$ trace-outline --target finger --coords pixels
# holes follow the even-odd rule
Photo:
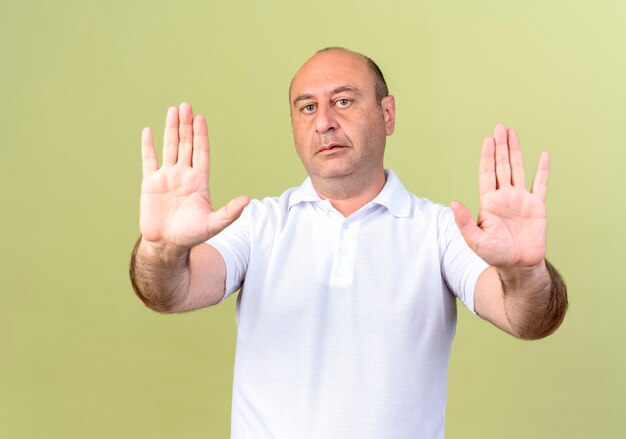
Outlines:
[[[241,214],[243,210],[250,202],[250,198],[246,196],[241,196],[232,200],[223,207],[209,215],[208,220],[208,226],[209,236],[212,237],[220,232],[238,218]]]
[[[506,126],[502,124],[497,124],[494,130],[494,136],[496,145],[495,149],[496,183],[498,188],[511,185],[511,169],[508,150],[507,137],[507,131]]]
[[[192,124],[193,118],[191,105],[187,103],[182,103],[179,108],[179,120],[178,131],[179,141],[177,162],[182,165],[191,166],[192,152],[193,139]]]
[[[205,118],[201,115],[195,115],[193,122],[193,161],[192,166],[204,172],[208,175],[210,166],[210,158],[208,137],[208,133]]]
[[[151,128],[147,127],[142,130],[141,142],[142,146],[142,164],[143,176],[144,178],[156,171],[158,168],[158,163],[156,153],[154,148],[152,132]]]
[[[464,205],[457,201],[453,201],[450,205],[453,212],[455,221],[463,237],[472,250],[476,252],[481,235],[483,232],[477,225],[472,218],[470,213]]]
[[[532,183],[531,192],[532,193],[540,197],[544,202],[546,198],[547,187],[549,176],[551,161],[550,154],[547,152],[543,152],[540,157],[538,168]]]
[[[511,174],[511,180],[513,185],[521,187],[525,187],[525,179],[523,159],[518,135],[515,130],[511,128],[507,131],[509,151]]]
[[[173,165],[176,163],[178,154],[178,116],[179,112],[177,107],[170,107],[167,113],[164,134],[163,163],[163,165]]]
[[[480,162],[479,167],[479,191],[481,195],[496,189],[495,162],[494,154],[495,152],[495,145],[493,137],[485,137],[482,145]]]

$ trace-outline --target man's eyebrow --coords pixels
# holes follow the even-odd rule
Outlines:
[[[295,105],[299,102],[305,100],[313,99],[314,96],[309,94],[304,94],[296,97],[293,102],[293,105]]]
[[[348,91],[353,92],[358,94],[359,92],[358,88],[351,86],[345,85],[347,86],[341,86],[333,90],[333,94],[336,94]]]
[[[355,87],[347,85],[343,86],[341,86],[336,88],[332,91],[332,95],[348,91],[349,92],[358,93],[356,94],[360,93],[359,89]],[[304,94],[296,97],[293,101],[293,105],[295,105],[299,102],[305,100],[314,99],[314,96],[310,94]]]

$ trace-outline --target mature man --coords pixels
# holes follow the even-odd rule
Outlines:
[[[149,127],[142,134],[143,174],[140,223],[141,235],[132,257],[131,276],[136,293],[152,309],[163,312],[181,312],[214,304],[241,288],[237,303],[238,327],[232,414],[232,438],[443,438],[447,367],[456,321],[455,296],[472,311],[514,336],[531,339],[550,335],[562,322],[567,304],[565,287],[557,272],[545,261],[546,241],[545,199],[550,157],[543,153],[530,193],[525,188],[522,157],[516,132],[499,124],[482,145],[479,181],[481,204],[477,224],[463,205],[454,201],[450,209],[408,193],[393,172],[382,167],[386,137],[394,132],[395,103],[378,68],[368,57],[344,49],[334,48],[317,52],[294,76],[290,90],[291,118],[296,149],[310,177],[300,187],[287,190],[279,197],[249,202],[247,196],[236,198],[219,210],[213,211],[208,188],[209,152],[206,123],[187,103],[167,111],[163,165],[159,168]]]

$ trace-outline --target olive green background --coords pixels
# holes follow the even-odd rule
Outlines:
[[[462,309],[451,359],[446,438],[625,438],[624,416],[626,401],[624,330],[624,245],[626,73],[626,1],[406,1],[228,2],[206,1],[77,1],[55,2],[2,0],[0,10],[0,438],[227,438],[235,336],[234,298],[215,308],[166,317],[145,309],[130,288],[127,273],[129,253],[138,234],[141,128],[152,125],[159,147],[166,108],[187,100],[207,118],[212,146],[212,192],[217,205],[245,192],[255,198],[278,194],[306,177],[292,146],[287,87],[298,66],[320,47],[340,45],[364,52],[378,61],[397,100],[397,127],[388,144],[387,161],[411,191],[444,204],[458,198],[477,212],[477,164],[481,141],[499,121],[518,128],[531,179],[541,150],[552,152],[553,170],[548,194],[549,256],[568,281],[571,307],[565,323],[553,337],[535,342],[516,341]]]

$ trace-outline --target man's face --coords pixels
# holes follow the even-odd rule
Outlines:
[[[383,155],[387,136],[393,133],[395,118],[395,105],[393,96],[384,97],[379,105],[376,99],[374,75],[368,68],[365,60],[358,55],[343,51],[333,50],[317,54],[303,65],[294,78],[290,93],[292,127],[296,149],[309,175],[313,178],[333,179],[359,174],[366,175],[383,169]]]

